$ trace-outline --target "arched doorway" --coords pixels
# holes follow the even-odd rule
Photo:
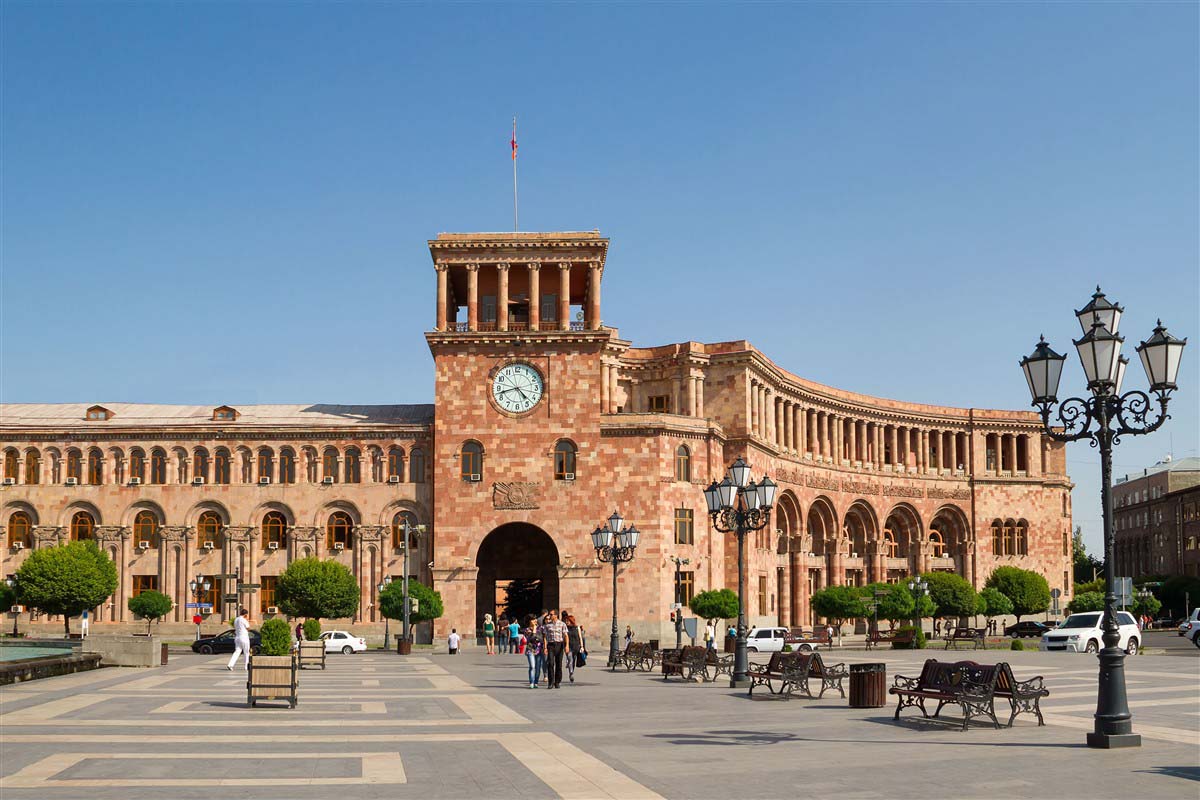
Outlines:
[[[476,611],[476,630],[481,631],[485,612],[496,618],[500,615],[513,614],[523,621],[527,615],[536,614],[543,609],[555,609],[559,604],[558,566],[559,556],[556,545],[546,531],[527,523],[509,523],[493,529],[481,543],[477,556]]]

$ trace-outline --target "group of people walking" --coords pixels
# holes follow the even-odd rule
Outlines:
[[[576,669],[586,663],[587,651],[584,629],[569,611],[546,610],[539,615],[528,615],[522,624],[517,621],[504,618],[495,623],[490,614],[485,614],[483,630],[487,654],[508,653],[525,655],[528,667],[528,681],[530,689],[538,688],[544,680],[547,689],[559,688],[565,672],[569,682],[574,683]]]

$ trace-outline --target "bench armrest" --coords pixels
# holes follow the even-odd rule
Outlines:
[[[893,688],[909,690],[918,690],[920,683],[919,677],[908,677],[900,675],[896,675],[893,684]]]
[[[845,663],[837,663],[830,665],[825,665],[825,670],[826,677],[833,678],[842,678],[848,676],[848,670]]]
[[[1024,681],[1015,681],[1013,687],[1013,694],[1019,696],[1032,696],[1044,693],[1048,694],[1044,687],[1044,680],[1042,676],[1037,676]]]

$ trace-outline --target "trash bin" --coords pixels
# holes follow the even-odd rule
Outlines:
[[[397,645],[397,653],[400,655],[411,655],[412,641],[404,638],[402,634],[396,634],[395,637]]]
[[[887,688],[886,683],[886,663],[863,663],[849,665],[849,706],[853,708],[877,708],[886,705]]]
[[[726,635],[724,642],[724,653],[735,653],[736,649],[736,637]]]
[[[652,651],[658,651],[660,648],[660,641],[657,639],[650,639],[648,643]]]

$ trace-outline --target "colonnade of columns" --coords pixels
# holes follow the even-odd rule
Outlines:
[[[582,325],[573,325],[570,316],[574,268],[579,265],[572,262],[541,262],[535,261],[520,265],[503,262],[492,264],[471,263],[459,265],[440,263],[436,264],[437,283],[436,330],[494,331],[599,330],[601,326],[600,310],[602,265],[597,261],[582,264],[587,273],[584,289],[575,293],[584,295]],[[495,299],[495,319],[481,319],[481,299],[480,290],[481,272],[494,271]],[[543,281],[549,282],[556,290],[554,312],[556,319],[542,320]],[[523,276],[525,291],[520,298],[521,305],[527,304],[521,319],[513,319],[509,307],[515,298],[510,288],[515,279],[518,283]],[[455,296],[451,270],[463,270],[466,280],[466,296],[462,302]],[[467,318],[465,325],[457,321],[458,308],[465,303]],[[493,285],[493,276],[485,274],[487,286]],[[524,270],[522,276],[514,270]]]

